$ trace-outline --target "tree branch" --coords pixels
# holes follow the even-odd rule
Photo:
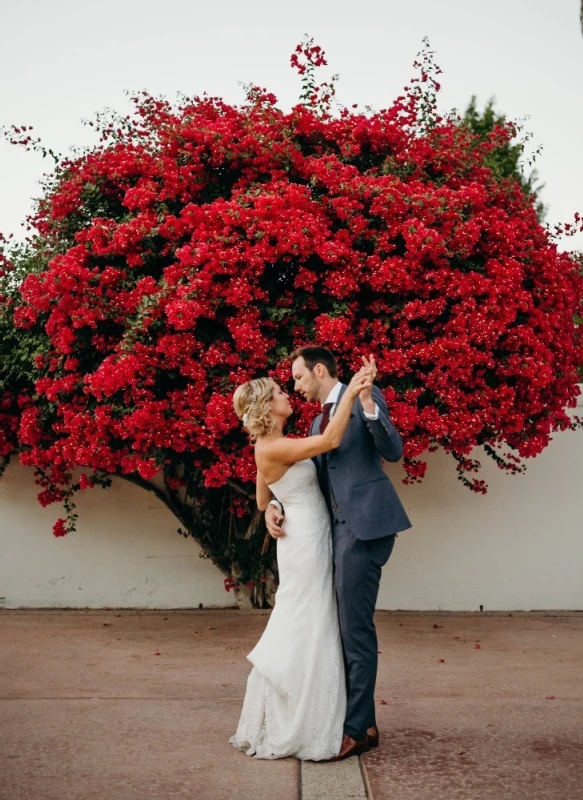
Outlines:
[[[237,492],[247,498],[254,500],[256,496],[254,492],[249,491],[245,490],[242,486],[232,479],[228,479],[227,484]]]
[[[168,499],[165,493],[160,489],[139,476],[140,475],[129,474],[113,473],[115,477],[117,477],[127,481],[141,488],[153,493],[156,497],[168,507],[169,507]]]

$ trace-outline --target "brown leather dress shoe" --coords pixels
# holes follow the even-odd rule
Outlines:
[[[355,740],[351,737],[345,734],[344,733],[339,753],[328,760],[332,762],[342,760],[351,756],[360,754],[368,750],[370,746],[368,736],[362,740]]]
[[[373,748],[378,747],[379,743],[379,732],[378,727],[374,726],[367,730],[368,741],[369,743],[369,747]]]

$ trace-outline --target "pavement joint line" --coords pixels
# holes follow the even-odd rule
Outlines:
[[[303,796],[303,774],[302,763],[300,760],[298,767],[299,767],[298,772],[298,800],[302,800]]]
[[[209,614],[226,617],[255,618],[262,616],[267,616],[271,613],[269,609],[240,609],[235,606],[195,608],[160,608],[106,607],[91,608],[81,607],[13,607],[1,606],[0,616],[26,616],[99,617],[109,617],[113,614],[118,614],[123,618],[133,618],[167,616],[177,617],[184,616],[204,616]],[[527,618],[536,619],[572,617],[577,618],[583,617],[583,609],[510,609],[475,610],[411,609],[376,609],[375,614],[380,617],[414,618],[431,617],[448,617],[453,619],[472,618],[502,618],[510,616],[523,619]]]
[[[302,761],[300,772],[300,800],[365,800],[369,798],[363,777],[359,757],[352,757],[338,762],[320,762]]]
[[[11,702],[20,700],[29,702],[34,701],[94,701],[98,700],[109,701],[161,701],[184,702],[200,702],[202,698],[194,696],[193,697],[137,696],[66,696],[50,697],[46,696],[36,697],[10,696],[0,697],[0,702],[5,701]],[[229,698],[217,696],[206,696],[206,700],[241,703],[241,698],[237,697],[231,697]]]
[[[369,800],[374,800],[374,797],[370,783],[364,760],[359,756],[359,764],[364,787],[365,788],[366,798]]]
[[[194,696],[185,696],[169,697],[156,695],[156,696],[43,696],[36,697],[26,696],[0,696],[0,702],[27,701],[25,702],[48,701],[56,702],[63,701],[149,701],[188,702],[201,702],[201,698]],[[479,696],[475,701],[494,705],[521,705],[525,703],[546,703],[549,698],[543,694],[520,697],[497,697]],[[583,696],[557,696],[552,698],[556,705],[567,703],[583,703]],[[242,698],[236,697],[206,696],[205,700],[211,700],[217,702],[235,702],[241,704]],[[428,704],[435,702],[442,703],[443,697],[424,697],[424,702]],[[393,700],[392,703],[396,708],[410,703],[410,700]],[[451,705],[465,702],[464,698],[448,698]]]

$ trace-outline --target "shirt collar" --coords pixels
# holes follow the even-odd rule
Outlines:
[[[336,404],[342,387],[342,384],[339,380],[333,387],[330,392],[325,402],[330,403]]]

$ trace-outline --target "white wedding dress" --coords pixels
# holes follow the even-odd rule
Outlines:
[[[230,740],[237,748],[257,758],[272,759],[293,756],[305,760],[323,760],[339,753],[346,707],[346,693],[342,650],[333,580],[332,546],[329,513],[317,481],[315,464],[309,459],[293,464],[280,480],[270,485],[270,489],[285,508],[285,536],[277,540],[277,556],[280,581],[273,609],[262,637],[247,657],[253,667],[248,679],[243,708],[236,733]]]

